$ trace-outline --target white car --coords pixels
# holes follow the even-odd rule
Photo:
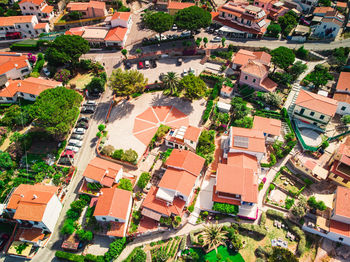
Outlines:
[[[178,29],[175,23],[172,27],[172,30],[176,31]]]
[[[71,137],[71,139],[78,140],[83,140],[84,136],[83,138],[83,135],[73,134]]]
[[[68,145],[71,146],[82,147],[83,143],[84,142],[75,139],[71,139],[68,141]]]
[[[181,33],[180,36],[181,37],[190,37],[191,36],[191,32],[189,31],[185,31]]]
[[[195,74],[195,70],[191,67],[190,67],[188,72],[194,74]]]
[[[75,128],[73,132],[75,134],[85,134],[85,132],[86,130],[82,128]]]
[[[210,41],[213,42],[221,42],[221,37],[215,37]]]
[[[184,76],[188,75],[188,73],[186,69],[184,69],[182,75]]]
[[[145,68],[149,68],[150,66],[150,62],[147,60],[145,60],[144,65]]]
[[[70,146],[70,145],[66,147],[66,150],[68,150],[72,151],[76,153],[79,151],[79,148],[74,146]]]
[[[89,106],[96,106],[97,105],[96,101],[91,100],[87,100],[84,105]]]
[[[45,67],[42,69],[44,74],[48,77],[50,76],[50,74],[49,70]]]

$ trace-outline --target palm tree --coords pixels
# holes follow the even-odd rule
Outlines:
[[[210,250],[215,249],[217,252],[217,248],[221,245],[225,245],[225,242],[227,238],[226,233],[227,235],[227,232],[222,230],[223,225],[218,225],[217,221],[216,224],[205,225],[204,228],[203,233],[202,231],[203,246],[207,246],[207,250]]]
[[[173,72],[169,72],[165,75],[164,75],[162,80],[165,88],[170,90],[170,94],[175,94],[177,92],[177,88],[179,84],[180,80],[180,79],[177,74],[178,73]]]

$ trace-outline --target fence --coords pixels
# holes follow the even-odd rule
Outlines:
[[[314,147],[306,145],[305,141],[304,141],[298,128],[293,119],[292,121],[292,125],[295,133],[299,141],[302,146],[303,149],[307,151],[316,152],[318,149],[318,147]]]
[[[350,132],[350,130],[347,131],[333,137],[328,138],[329,143],[330,142],[339,138],[340,137],[348,135]]]

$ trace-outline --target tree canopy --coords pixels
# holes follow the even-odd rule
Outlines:
[[[57,87],[52,89],[48,89],[42,92],[35,102],[32,107],[31,114],[37,126],[43,128],[46,132],[50,134],[59,141],[64,139],[74,124],[77,117],[79,113],[79,107],[83,99],[81,95],[75,91],[68,89],[64,87]]]
[[[212,19],[211,18],[211,14],[207,11],[199,7],[195,6],[192,6],[178,11],[175,15],[175,23],[179,29],[190,30],[191,32],[198,29],[208,27],[210,24]]]
[[[130,95],[134,93],[142,92],[147,84],[148,80],[148,79],[144,77],[144,75],[137,70],[130,70],[122,71],[122,69],[118,68],[118,69],[113,71],[111,77],[110,75],[109,83],[111,87],[116,94],[121,96],[126,95]]]
[[[298,24],[297,17],[297,16],[293,11],[289,11],[289,12],[282,16],[278,18],[278,23],[280,24],[282,31],[283,35],[286,36],[290,33],[293,28]]]
[[[289,250],[284,248],[278,247],[273,247],[273,251],[271,255],[268,260],[270,262],[297,262],[299,261],[293,253]]]
[[[90,80],[92,81],[86,85],[87,90],[91,93],[98,92],[104,92],[105,90],[105,83],[104,79],[103,79],[99,77],[94,77]]]
[[[87,41],[80,36],[76,35],[61,35],[56,38],[50,45],[47,49],[45,53],[45,60],[47,60],[49,64],[55,66],[62,65],[66,63],[74,64],[78,63],[79,59],[81,55],[87,53],[90,49],[88,41]]]
[[[145,22],[146,27],[160,34],[169,30],[172,28],[174,21],[174,17],[167,13],[161,12],[156,12],[151,14],[146,17],[144,22]]]
[[[295,60],[295,56],[294,52],[290,49],[286,47],[282,46],[279,47],[271,51],[271,56],[272,56],[271,60],[274,64],[274,65],[279,67],[285,70],[291,65],[293,64]]]
[[[203,96],[204,96],[206,89],[206,85],[204,81],[200,78],[192,74],[189,74],[181,79],[180,84],[181,88],[185,90],[185,97],[186,97],[191,100],[199,98]]]
[[[276,37],[276,39],[281,31],[281,26],[279,24],[275,23],[271,23],[267,28],[267,33],[269,36]]]
[[[327,68],[321,65],[316,65],[314,71],[313,71],[307,75],[304,79],[305,80],[308,82],[314,83],[313,84],[315,89],[317,89],[321,86],[322,86],[326,85],[328,81],[333,79],[333,77],[329,72]]]

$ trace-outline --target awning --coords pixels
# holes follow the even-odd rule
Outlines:
[[[172,203],[174,199],[175,195],[175,192],[174,191],[166,190],[162,188],[159,188],[157,192],[156,197]]]
[[[161,217],[161,214],[155,212],[149,209],[145,208],[143,208],[141,212],[141,214],[154,220],[159,221]]]
[[[246,33],[244,32],[240,31],[236,29],[226,26],[222,26],[219,30],[219,31],[231,33]]]

